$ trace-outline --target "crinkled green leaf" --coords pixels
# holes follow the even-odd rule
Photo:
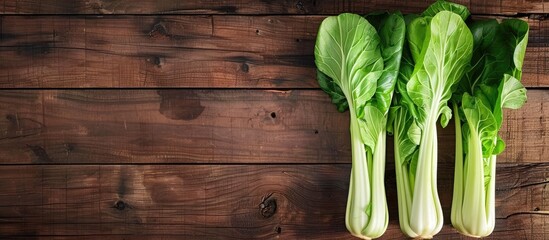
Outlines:
[[[416,111],[417,109],[419,115],[424,119],[427,114],[427,111],[431,109],[431,105],[433,104],[433,94],[436,89],[431,89],[436,86],[431,86],[431,82],[427,73],[423,68],[413,74],[411,78],[406,87],[406,91],[408,95],[412,101],[417,106]],[[443,79],[439,84],[442,85],[443,83]]]
[[[468,146],[469,143],[468,143],[470,132],[469,127],[470,126],[466,123],[462,125],[462,130],[463,146]],[[462,119],[466,119],[465,114],[463,114],[463,118]],[[463,112],[463,108],[460,108],[461,112]],[[465,121],[467,120],[463,120]]]
[[[375,96],[372,100],[372,105],[376,106],[384,115],[388,111],[392,98],[399,71],[405,36],[405,24],[403,16],[399,13],[383,13],[385,14],[369,15],[366,17],[373,25],[377,30],[381,40],[380,44],[382,56],[384,61],[384,70],[382,75],[378,80]]]
[[[410,159],[411,153],[412,155],[417,148],[417,145],[409,136],[408,132],[414,122],[413,118],[409,112],[405,109],[401,107],[392,107],[391,115],[393,115],[393,119],[392,124],[394,128],[393,129],[395,135],[399,141],[398,146],[394,146],[396,151],[398,149],[400,157],[403,159]],[[405,163],[408,164],[409,162]],[[421,129],[418,130],[421,131]]]
[[[478,135],[481,141],[482,145],[482,153],[483,157],[488,157],[493,154],[493,150],[496,146],[496,142],[494,142],[497,136],[498,126],[495,118],[490,109],[482,104],[482,102],[467,93],[464,93],[462,101],[462,107],[467,123],[469,127],[469,131],[475,131]]]
[[[441,116],[440,123],[443,128],[445,128],[448,124],[450,120],[452,117],[452,111],[449,107],[445,105],[444,107],[443,105],[439,113]]]
[[[510,19],[508,20],[504,20],[500,25],[502,32],[502,37],[508,47],[508,58],[512,57],[513,61],[510,67],[503,76],[497,87],[499,95],[493,107],[494,115],[498,124],[498,129],[501,127],[503,119],[503,108],[518,109],[526,102],[526,90],[520,81],[522,65],[528,39],[529,28],[527,23],[521,20],[515,19]]]
[[[503,34],[504,33],[503,37],[508,40],[507,42],[509,47],[513,52],[513,64],[514,68],[512,74],[516,79],[521,79],[522,73],[522,66],[526,50],[528,39],[529,28],[528,24],[524,21],[517,19],[505,19],[501,24]]]
[[[397,100],[399,105],[407,109],[405,111],[409,111],[412,117],[413,115],[414,119],[419,119],[418,112],[417,107],[413,102],[406,91],[407,82],[404,80],[399,78],[398,82],[397,83],[397,90],[399,94],[397,95],[399,95]]]
[[[355,83],[355,85],[351,92],[352,97],[353,101],[353,105],[355,106],[357,112],[360,112],[362,107],[366,105],[367,102],[371,100],[375,93],[378,79],[383,75],[383,71],[381,70],[374,71],[368,72],[362,75],[356,75],[357,77],[360,76],[364,79],[361,80],[355,79],[351,81]],[[381,69],[382,67],[383,61],[378,61],[375,65],[381,65]],[[366,71],[362,69],[358,71]]]
[[[496,87],[489,85],[484,84],[480,84],[475,90],[473,93],[473,95],[482,101],[484,105],[488,107],[490,109],[494,109],[494,107],[498,98],[500,93],[497,87]]]
[[[494,84],[498,84],[503,74],[508,71],[511,65],[511,59],[506,57],[510,52],[505,44],[500,28],[499,23],[495,20],[483,20],[479,21],[475,21],[471,24],[469,26],[473,35],[474,42],[473,53],[470,69],[460,82],[458,92],[460,95],[465,92],[474,95],[474,91],[481,85],[492,87]]]
[[[497,139],[496,145],[494,149],[492,154],[494,155],[498,155],[502,153],[504,150],[506,146],[505,142],[498,136]]]
[[[429,16],[433,17],[438,13],[442,11],[449,11],[457,14],[463,19],[461,20],[465,20],[469,17],[470,13],[466,6],[446,1],[440,0],[439,0],[438,1],[430,5],[422,14],[424,16]]]
[[[409,159],[405,162],[399,163],[409,165],[411,156],[417,149],[417,145],[409,136],[408,132],[411,127],[411,123],[415,125],[414,116],[416,106],[415,106],[413,102],[409,97],[406,91],[406,85],[409,80],[409,78],[412,74],[414,66],[412,57],[409,51],[409,48],[405,43],[403,47],[402,59],[400,65],[399,78],[398,76],[395,92],[397,92],[394,97],[393,106],[389,114],[388,129],[391,128],[391,132],[398,138],[398,146],[395,146],[395,151],[399,151],[400,159]],[[405,18],[410,19],[408,14]]]
[[[419,158],[419,151],[416,149],[409,157],[408,170],[409,170],[408,174],[411,186],[412,186],[412,192],[415,185],[415,180],[417,171],[417,167]]]
[[[410,23],[406,26],[407,28],[406,32],[407,36],[408,45],[413,61],[417,63],[422,61],[422,57],[423,49],[427,41],[428,44],[430,34],[429,27],[429,22],[431,21],[431,17],[416,17],[410,21]]]
[[[404,87],[409,80],[413,73],[414,69],[414,62],[409,51],[409,49],[405,44],[404,47],[402,55],[401,62],[399,70],[399,74],[398,78],[404,83]],[[405,90],[405,89],[406,88],[402,89]]]
[[[373,151],[378,143],[378,138],[379,134],[384,131],[385,131],[385,127],[386,123],[384,115],[378,108],[371,106],[364,106],[364,113],[362,116],[358,116],[359,118],[359,124],[362,140],[366,146],[367,146]],[[384,143],[379,143],[380,144],[386,144]]]
[[[501,104],[503,108],[518,109],[523,106],[526,101],[527,97],[526,93],[526,89],[521,83],[521,82],[514,77],[506,74],[504,77],[503,86],[501,92]]]
[[[392,102],[396,106],[400,106],[407,109],[403,109],[409,112],[413,117],[417,119],[419,117],[417,113],[416,107],[413,102],[410,98],[407,92],[406,86],[409,80],[413,73],[414,69],[414,61],[408,44],[404,44],[403,47],[399,73],[395,89],[396,94]],[[418,16],[416,15],[406,15],[404,18],[407,25],[407,29],[409,28],[409,24]],[[407,35],[404,41],[409,42]]]
[[[443,108],[452,95],[451,89],[461,78],[471,58],[473,45],[473,41],[471,33],[459,15],[446,11],[442,11],[432,18],[429,29],[430,33],[430,41],[425,51],[423,62],[416,63],[416,69],[407,85],[407,91],[410,97],[417,106],[424,111],[419,114],[426,114],[434,108],[435,113],[442,113],[441,108]]]
[[[482,20],[477,20],[472,22],[469,27],[473,35],[474,49],[473,58],[484,55],[483,51],[488,50],[493,46],[493,41],[497,38],[500,33],[499,28],[499,22],[495,19],[484,19]]]
[[[336,106],[339,112],[343,112],[348,109],[349,106],[344,94],[341,89],[333,80],[323,73],[321,71],[317,70],[317,78],[320,88],[325,92],[331,97],[332,101]]]
[[[393,128],[396,119],[396,115],[400,108],[399,106],[391,106],[389,110],[387,122],[386,129],[388,133],[388,134],[393,135],[394,133],[394,126]]]
[[[350,107],[354,107],[357,112],[361,110],[374,94],[377,87],[377,82],[383,71],[383,60],[380,49],[380,39],[374,27],[360,15],[345,13],[339,15],[326,18],[322,23],[318,32],[315,48],[315,62],[319,71],[323,72],[337,84],[346,97]]]
[[[490,181],[492,177],[496,177],[491,175],[491,168],[489,160],[489,158],[484,158],[483,160],[483,164],[484,182],[484,192],[487,192]]]
[[[528,24],[520,20],[504,20],[500,25],[496,20],[487,20],[473,21],[469,26],[473,34],[474,42],[474,53],[471,62],[471,68],[460,83],[459,93],[467,92],[478,97],[477,91],[482,91],[488,93],[487,89],[497,89],[502,81],[505,73],[515,76],[515,78],[520,79],[522,65],[528,34]],[[497,94],[488,94],[484,100],[490,100],[491,109],[494,109],[497,98]]]
[[[472,67],[460,83],[460,95],[467,92],[475,96],[476,100],[479,101],[491,111],[496,123],[497,129],[500,130],[503,120],[503,108],[507,108],[516,109],[521,107],[526,100],[526,90],[518,79],[520,79],[522,66],[528,35],[528,24],[520,20],[505,20],[500,24],[495,20],[473,21],[470,26],[474,39],[474,53],[471,61]],[[505,144],[499,136],[494,145],[492,154],[496,155],[502,152],[505,148]],[[483,142],[484,149],[488,143]]]
[[[407,133],[407,135],[410,141],[416,145],[419,145],[421,140],[422,132],[421,128],[417,125],[415,121],[412,121],[412,122],[409,127]]]
[[[503,108],[516,109],[520,108],[526,101],[527,97],[526,92],[526,88],[514,77],[505,73],[503,80],[498,88],[498,98],[495,104],[494,113],[498,126],[498,130],[501,126],[503,121]]]

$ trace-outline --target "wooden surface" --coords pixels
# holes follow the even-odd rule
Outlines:
[[[402,9],[405,13],[421,11],[432,1],[185,1],[75,0],[0,0],[0,190],[0,239],[353,239],[345,229],[344,220],[350,165],[348,113],[338,113],[316,83],[313,50],[318,25],[326,16],[348,11],[359,13],[388,9]],[[496,228],[490,239],[549,239],[549,149],[547,132],[549,128],[549,21],[549,4],[540,0],[498,0],[494,1],[458,1],[469,7],[475,18],[495,18],[518,17],[529,22],[531,32],[524,65],[523,83],[528,87],[528,102],[521,110],[505,112],[504,126],[500,134],[507,143],[507,150],[498,157],[496,192]],[[445,226],[436,239],[466,239],[451,228],[449,218],[452,185],[454,145],[453,123],[445,129],[439,129],[439,192],[445,216]],[[386,181],[390,215],[389,229],[382,239],[403,239],[397,216],[395,178],[391,139],[389,136]]]
[[[328,0],[324,1],[306,0],[292,1],[288,0],[276,1],[259,1],[249,0],[227,1],[189,1],[167,0],[161,1],[143,0],[138,4],[131,0],[91,0],[85,1],[63,0],[2,0],[0,7],[0,12],[7,14],[154,14],[158,15],[165,14],[234,14],[245,15],[250,14],[254,15],[259,14],[338,14],[342,12],[356,12],[363,13],[381,10],[399,10],[406,13],[421,12],[433,2],[424,0],[408,1],[346,1]],[[547,13],[548,4],[542,0],[502,0],[480,1],[457,0],[453,2],[462,4],[468,7],[473,14],[484,14],[505,15],[521,13]]]
[[[0,95],[0,125],[0,134],[0,164],[65,163],[234,163],[350,163],[350,154],[348,114],[339,113],[322,90],[236,90],[226,89],[204,90],[151,90],[111,90],[3,90]],[[527,93],[528,101],[523,108],[515,111],[505,111],[505,118],[500,135],[506,142],[508,146],[505,152],[499,156],[499,162],[515,162],[538,163],[545,162],[549,152],[548,137],[544,134],[549,131],[549,90],[531,89]],[[453,162],[454,138],[454,124],[440,130],[440,161]],[[388,154],[392,158],[392,145],[388,144]]]
[[[128,15],[73,16],[8,16],[1,17],[0,60],[0,88],[71,88],[94,87],[180,87],[227,88],[317,88],[313,51],[319,23],[327,16],[292,15],[288,16],[197,15],[155,16]],[[523,83],[530,87],[549,87],[549,21],[523,17],[531,27],[530,37],[524,64]]]
[[[0,218],[4,221],[0,226],[0,231],[5,235],[31,236],[35,234],[53,236],[63,235],[74,236],[115,236],[140,235],[196,238],[203,239],[245,239],[249,238],[268,239],[274,238],[289,239],[352,239],[344,225],[344,217],[349,170],[349,164],[327,164],[237,165],[59,165],[55,166],[35,165],[3,166],[0,170],[0,186],[3,190],[0,200]],[[497,227],[491,238],[498,239],[541,239],[549,234],[547,224],[547,183],[548,163],[515,165],[501,163],[498,167],[496,199],[497,215]],[[403,237],[397,224],[396,197],[394,169],[390,165],[387,170],[387,184],[391,223],[390,227],[382,239],[399,239]],[[449,216],[450,194],[444,194],[443,190],[452,188],[453,167],[451,163],[441,163],[439,169],[439,188],[447,224]],[[460,238],[446,223],[439,239]]]

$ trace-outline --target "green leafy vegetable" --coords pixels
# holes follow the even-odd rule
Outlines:
[[[346,13],[335,17],[327,17],[320,26],[315,47],[315,60],[318,70],[318,81],[321,88],[329,95],[339,111],[345,111],[348,107],[350,114],[350,124],[352,155],[352,166],[348,199],[346,213],[346,227],[354,235],[361,238],[377,238],[385,232],[388,224],[388,213],[384,185],[385,154],[386,142],[386,125],[388,112],[399,68],[405,29],[403,17],[398,13],[374,15],[367,16],[373,24],[359,15]]]
[[[504,20],[500,25],[496,20],[474,21],[470,26],[474,39],[474,53],[471,64],[471,69],[461,81],[456,96],[453,100],[454,111],[459,111],[455,118],[456,128],[456,156],[454,182],[454,191],[452,204],[451,219],[453,226],[460,232],[468,236],[481,237],[488,236],[493,231],[495,224],[495,177],[496,155],[502,152],[505,146],[504,142],[497,135],[503,120],[503,108],[518,109],[526,102],[526,90],[520,82],[522,65],[528,37],[528,24],[519,20]]]
[[[468,19],[470,12],[464,5],[438,0],[419,15],[411,14],[403,17],[400,13],[372,13],[364,17],[347,13],[325,19],[320,26],[315,47],[315,60],[319,85],[329,96],[340,112],[349,110],[352,154],[352,167],[346,213],[346,227],[355,236],[367,239],[380,237],[387,228],[388,215],[384,184],[386,131],[394,135],[395,163],[400,227],[405,234],[414,238],[431,238],[441,230],[443,222],[442,210],[437,190],[437,160],[438,156],[437,121],[445,128],[453,116],[456,123],[456,162],[451,221],[457,231],[469,236],[480,237],[490,235],[495,225],[494,201],[496,156],[505,150],[505,143],[497,134],[502,125],[504,108],[518,109],[526,102],[526,90],[520,82],[529,29],[525,22],[511,19],[500,22],[493,20],[473,21]]]
[[[473,46],[473,37],[463,19],[467,14],[457,14],[446,10],[463,9],[459,7],[445,8],[446,2],[438,2],[432,6],[421,16],[413,16],[407,19],[407,34],[408,48],[404,51],[395,99],[391,111],[391,130],[394,135],[395,153],[395,168],[396,168],[400,226],[404,233],[410,237],[431,238],[440,231],[443,221],[442,211],[437,190],[436,178],[438,150],[436,124],[440,116],[442,127],[446,126],[452,115],[452,111],[447,105],[457,84],[464,74],[471,58]]]

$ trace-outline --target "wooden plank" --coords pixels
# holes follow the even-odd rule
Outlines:
[[[312,37],[304,38],[310,33],[306,29],[309,25],[293,25],[286,27],[293,19],[278,18],[276,22],[264,18],[258,19],[236,16],[219,18],[215,16],[175,17],[151,17],[129,16],[120,18],[115,17],[4,17],[3,21],[1,46],[10,46],[1,48],[0,69],[0,87],[203,87],[235,87],[302,88],[316,87],[312,51],[314,43],[309,42]],[[303,23],[308,19],[303,18],[299,21]]]
[[[212,162],[219,163],[242,162],[329,162],[334,161],[348,140],[347,121],[343,115],[338,114],[325,95],[319,91],[178,90],[104,90],[72,91],[35,90],[29,91],[1,91],[2,130],[3,136],[0,149],[4,153],[0,157],[2,163],[33,162],[93,162],[97,163],[130,162],[150,163],[159,162]],[[16,147],[15,151],[7,150]]]
[[[313,51],[318,27],[324,16],[197,16],[3,16],[0,29],[0,88],[37,88],[136,87],[186,87],[221,88],[317,88]],[[549,31],[549,21],[530,19],[531,32],[524,65],[523,83],[529,87],[549,87]]]
[[[161,1],[143,0],[138,4],[130,0],[104,0],[82,1],[60,0],[41,1],[37,0],[3,0],[0,6],[0,13],[7,14],[336,14],[342,12],[351,12],[364,13],[381,10],[399,10],[405,12],[421,12],[434,1],[423,0],[415,1],[323,1],[306,0],[300,1],[262,1],[242,0],[229,2],[225,1]],[[457,0],[456,2],[466,6],[475,14],[504,14],[529,13],[548,13],[548,4],[541,0],[507,0],[475,1]]]
[[[319,90],[297,90],[285,91],[251,90],[110,90],[5,90],[0,92],[0,164],[59,163],[350,163],[350,151],[348,123],[348,113],[338,113],[327,95]],[[505,111],[505,119],[500,133],[507,145],[507,150],[499,157],[498,162],[545,162],[549,146],[546,133],[549,128],[549,109],[545,106],[549,99],[549,92],[544,90],[528,90],[528,103],[518,111]],[[439,129],[440,162],[454,162],[454,129],[451,125],[444,129]],[[388,138],[388,157],[392,158],[392,140]]]
[[[344,226],[344,215],[348,182],[349,165],[321,165],[166,165],[144,166],[129,165],[45,166],[5,166],[0,169],[0,186],[3,190],[0,196],[0,236],[89,236],[164,235],[171,238],[216,239],[274,238],[293,239],[313,238],[318,239],[351,239]],[[537,164],[498,164],[497,173],[496,210],[497,225],[492,238],[497,239],[536,238],[549,234],[547,192],[549,163]],[[382,239],[399,239],[403,237],[397,223],[396,194],[394,176],[394,169],[387,169],[388,197],[391,221],[389,229]],[[442,205],[447,220],[449,217],[453,169],[450,162],[439,167],[439,186]],[[454,239],[460,237],[446,221],[441,237]]]

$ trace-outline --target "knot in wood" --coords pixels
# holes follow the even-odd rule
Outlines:
[[[122,211],[123,210],[127,207],[129,206],[124,202],[125,201],[120,200],[116,202],[115,203],[113,207],[118,210]]]
[[[304,5],[302,1],[298,1],[296,4],[296,8],[301,11],[304,11],[305,10]]]
[[[154,38],[170,38],[171,36],[169,33],[167,28],[163,22],[159,22],[155,24],[152,29],[149,33],[149,37]]]
[[[67,144],[64,144],[64,146],[66,153],[70,153],[70,152],[74,151],[75,147],[74,144],[69,143],[65,143]]]
[[[52,160],[49,156],[44,147],[37,145],[27,145],[29,144],[25,145],[31,150],[36,157],[37,159],[33,162],[39,162],[37,163],[44,162],[52,162]]]
[[[160,68],[164,65],[165,61],[164,57],[157,56],[153,56],[148,58],[147,57],[147,62],[151,63],[152,64],[156,67]]]
[[[242,63],[241,66],[241,71],[245,73],[248,73],[249,71],[249,65],[245,63]]]
[[[267,218],[271,217],[276,213],[277,207],[276,199],[275,198],[271,198],[272,194],[272,193],[265,197],[264,197],[260,205],[259,204],[260,209],[260,213],[263,217]]]

